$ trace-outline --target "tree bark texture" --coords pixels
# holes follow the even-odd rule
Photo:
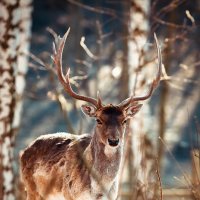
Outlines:
[[[149,20],[150,0],[131,0],[130,15],[129,32],[130,38],[128,42],[128,54],[129,74],[130,78],[129,85],[129,96],[134,93],[136,96],[140,96],[144,95],[148,88],[147,81],[146,82],[147,77],[152,80],[154,77],[146,75],[150,72],[147,71],[156,70],[154,66],[144,70],[144,61],[145,55],[144,46],[147,41],[147,38],[149,30]],[[156,171],[155,170],[155,163],[154,156],[152,152],[153,147],[150,141],[146,136],[144,128],[144,124],[148,123],[145,116],[148,116],[149,110],[149,106],[146,102],[142,109],[136,114],[135,118],[130,121],[130,133],[132,138],[131,143],[133,158],[133,170],[129,177],[133,176],[132,180],[132,196],[136,198],[133,199],[156,199],[154,191],[154,184],[151,183],[156,182],[152,174],[152,170]],[[145,71],[147,74],[144,75]]]
[[[20,117],[22,105],[22,97],[25,85],[25,76],[27,69],[28,63],[27,54],[29,47],[30,32],[31,22],[31,13],[32,9],[31,4],[31,0],[2,0],[0,3],[0,69],[0,199],[5,200],[10,200],[15,199],[14,182],[14,172],[13,168],[14,156],[13,157],[14,151],[15,136],[20,123]]]

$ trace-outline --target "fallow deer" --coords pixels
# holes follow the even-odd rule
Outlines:
[[[119,173],[123,155],[124,137],[127,120],[133,117],[140,109],[142,104],[138,103],[147,99],[150,97],[160,81],[162,64],[161,55],[161,51],[155,34],[154,37],[156,42],[158,58],[158,71],[156,77],[153,81],[147,94],[139,97],[130,96],[119,104],[115,105],[110,104],[104,105],[99,95],[96,99],[89,97],[80,95],[73,91],[70,84],[69,77],[70,69],[65,76],[62,70],[62,55],[65,42],[69,32],[69,29],[54,47],[53,60],[57,70],[57,75],[66,92],[73,98],[87,102],[90,105],[82,105],[82,111],[87,115],[96,119],[96,125],[92,134],[74,135],[67,133],[59,133],[43,135],[38,138],[24,150],[21,156],[21,174],[27,193],[27,200],[86,200],[117,199],[118,191]]]

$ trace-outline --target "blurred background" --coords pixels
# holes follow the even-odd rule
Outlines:
[[[196,0],[171,0],[167,1],[155,0],[103,0],[99,1],[85,0],[48,0],[44,1],[36,0],[15,0],[11,1],[3,0],[0,4],[1,57],[0,80],[0,127],[1,145],[0,184],[1,188],[0,195],[5,199],[24,199],[24,195],[18,191],[23,190],[18,175],[20,151],[41,134],[51,133],[64,131],[79,134],[92,131],[95,121],[82,115],[80,107],[84,102],[76,101],[67,95],[58,81],[51,58],[52,51],[53,35],[57,34],[62,37],[69,27],[71,28],[64,50],[63,61],[64,72],[70,66],[71,83],[75,91],[95,98],[98,90],[105,104],[110,103],[117,104],[132,94],[144,96],[157,73],[157,52],[153,36],[156,32],[162,51],[163,65],[161,82],[151,99],[145,102],[141,110],[130,123],[130,127],[127,132],[123,174],[121,175],[119,199],[200,199],[200,166],[199,162],[200,148],[200,57],[199,52],[200,42],[199,38],[200,2]],[[153,191],[151,182],[157,190]],[[150,189],[152,194],[146,195]]]

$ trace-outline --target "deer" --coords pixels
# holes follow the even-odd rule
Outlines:
[[[64,132],[41,135],[28,146],[22,153],[20,159],[20,165],[21,177],[26,189],[27,196],[27,200],[99,200],[106,199],[115,200],[118,198],[119,176],[122,165],[123,151],[125,145],[124,140],[127,125],[127,121],[131,118],[141,109],[143,101],[149,99],[159,84],[161,77],[162,60],[160,47],[156,35],[154,34],[157,50],[158,65],[157,69],[157,73],[151,84],[147,93],[141,96],[136,96],[132,95],[117,105],[109,104],[103,104],[99,93],[97,93],[97,98],[94,98],[78,94],[72,88],[70,82],[70,67],[65,76],[63,72],[62,61],[63,51],[67,37],[69,33],[69,28],[63,37],[59,37],[59,41],[55,44],[52,58],[57,72],[57,76],[64,89],[72,98],[86,102],[81,108],[84,114],[90,117],[95,118],[96,124],[92,133],[88,134],[76,135]]]

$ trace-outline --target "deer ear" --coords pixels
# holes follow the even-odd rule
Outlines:
[[[138,105],[134,105],[127,108],[126,112],[127,118],[132,118],[141,108],[143,104],[136,104]]]
[[[96,108],[92,106],[88,105],[82,105],[81,108],[83,113],[91,117],[96,117]]]

